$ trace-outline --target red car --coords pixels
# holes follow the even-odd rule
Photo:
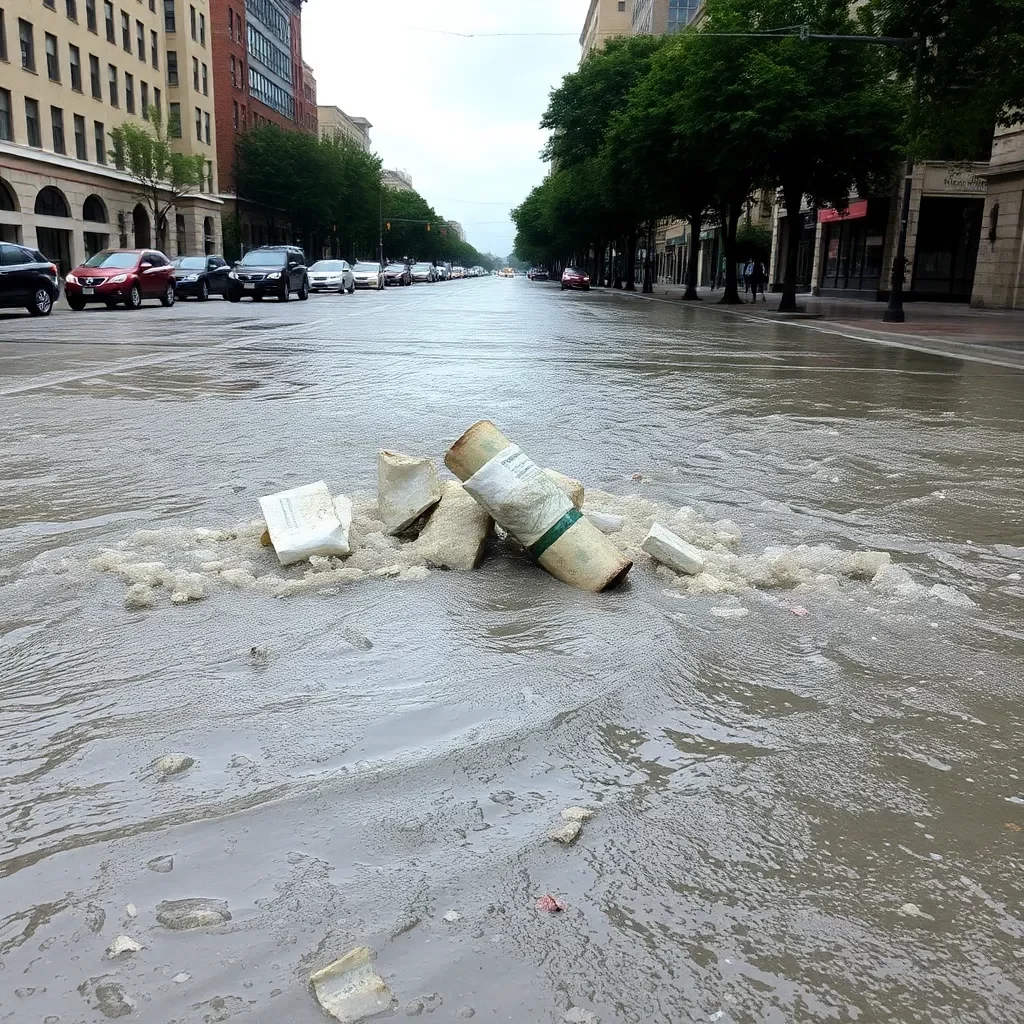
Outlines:
[[[567,267],[563,272],[561,279],[561,286],[562,290],[571,289],[580,289],[586,291],[590,290],[590,277],[586,273],[579,269],[574,267]]]
[[[111,309],[121,302],[130,309],[138,309],[145,299],[159,299],[165,307],[173,306],[175,299],[174,267],[166,256],[155,250],[127,250],[118,249],[101,251],[70,273],[65,280],[65,294],[71,310],[80,311],[89,303],[103,302]]]

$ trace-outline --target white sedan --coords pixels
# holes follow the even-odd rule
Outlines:
[[[351,294],[355,289],[355,281],[353,271],[350,265],[345,260],[322,260],[313,264],[308,270],[310,290],[314,292],[327,291],[347,292]]]
[[[354,284],[356,288],[368,288],[376,290],[383,290],[385,286],[383,269],[380,264],[373,262],[358,262],[353,266]]]

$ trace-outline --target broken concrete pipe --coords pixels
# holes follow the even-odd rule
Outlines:
[[[380,451],[378,457],[378,498],[379,512],[388,534],[395,535],[405,532],[423,515],[433,509],[441,500],[441,483],[436,467],[431,459],[411,456],[387,451]]]
[[[519,540],[534,559],[553,576],[580,589],[601,593],[622,581],[633,564],[587,519],[549,476],[533,462],[492,423],[485,420],[474,425],[454,444],[445,457],[446,466],[463,481],[465,489],[488,511],[495,521]]]

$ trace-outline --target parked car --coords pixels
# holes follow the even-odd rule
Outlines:
[[[586,291],[590,290],[590,277],[583,271],[578,268],[572,267],[567,267],[563,272],[561,279],[561,286],[562,290],[573,289],[578,289]]]
[[[376,262],[359,261],[353,267],[354,284],[356,288],[367,288],[381,291],[385,287],[384,278],[384,271],[381,265]]]
[[[549,278],[548,272],[545,268],[535,267],[528,272],[528,278],[532,281],[547,281]]]
[[[413,282],[419,282],[434,283],[437,279],[435,269],[432,264],[420,262],[413,265],[410,270],[411,276]]]
[[[0,308],[26,308],[33,316],[48,316],[52,310],[53,303],[60,295],[60,286],[57,266],[35,249],[10,243],[0,243]]]
[[[298,247],[281,245],[263,247],[252,250],[233,266],[228,275],[227,299],[232,302],[238,302],[244,295],[259,301],[266,297],[275,297],[282,302],[287,302],[294,291],[302,301],[308,299],[310,286],[304,251]]]
[[[447,281],[451,279],[451,265],[446,263],[436,264],[437,281]]]
[[[128,309],[138,309],[146,299],[158,299],[165,308],[173,306],[176,296],[174,269],[169,259],[162,253],[155,250],[112,249],[99,252],[66,276],[65,293],[71,310],[82,311],[88,303],[103,302],[110,310],[122,302]]]
[[[212,293],[225,296],[230,268],[222,257],[214,255],[210,256],[181,256],[172,261],[176,294],[178,300],[193,296],[200,301],[206,301]]]
[[[408,266],[403,263],[391,263],[385,268],[384,277],[386,285],[407,286],[412,284],[411,274]]]
[[[335,291],[352,294],[355,290],[355,278],[351,267],[347,261],[341,260],[320,260],[312,265],[309,269],[309,282],[311,291]]]

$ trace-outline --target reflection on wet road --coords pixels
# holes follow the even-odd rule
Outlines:
[[[307,975],[358,944],[372,946],[402,1014],[556,1023],[574,1006],[610,1022],[1001,1024],[1022,1018],[1024,796],[1020,762],[1024,589],[1024,393],[1018,373],[613,295],[568,293],[520,279],[467,281],[279,306],[223,304],[0,321],[0,780],[0,1021],[286,1022],[322,1021]],[[439,456],[472,421],[490,416],[533,457],[577,477],[628,517],[693,505],[702,522],[735,520],[744,536],[716,585],[684,586],[641,560],[623,590],[599,597],[573,591],[496,546],[477,573],[375,574],[289,590],[259,586],[259,542],[236,525],[258,517],[258,495],[322,478],[344,493],[373,493],[378,447]],[[206,599],[128,611],[125,583],[162,571],[198,575]],[[230,921],[180,933],[156,921],[161,902],[197,898],[227,902]],[[599,811],[568,850],[545,839],[573,804]],[[859,574],[841,552],[885,550],[902,572]],[[99,572],[98,553],[128,545],[134,561]],[[550,891],[569,905],[562,915],[538,912],[535,899]],[[152,767],[170,753],[195,760],[176,775]],[[143,948],[113,960],[105,951],[122,934]]]

